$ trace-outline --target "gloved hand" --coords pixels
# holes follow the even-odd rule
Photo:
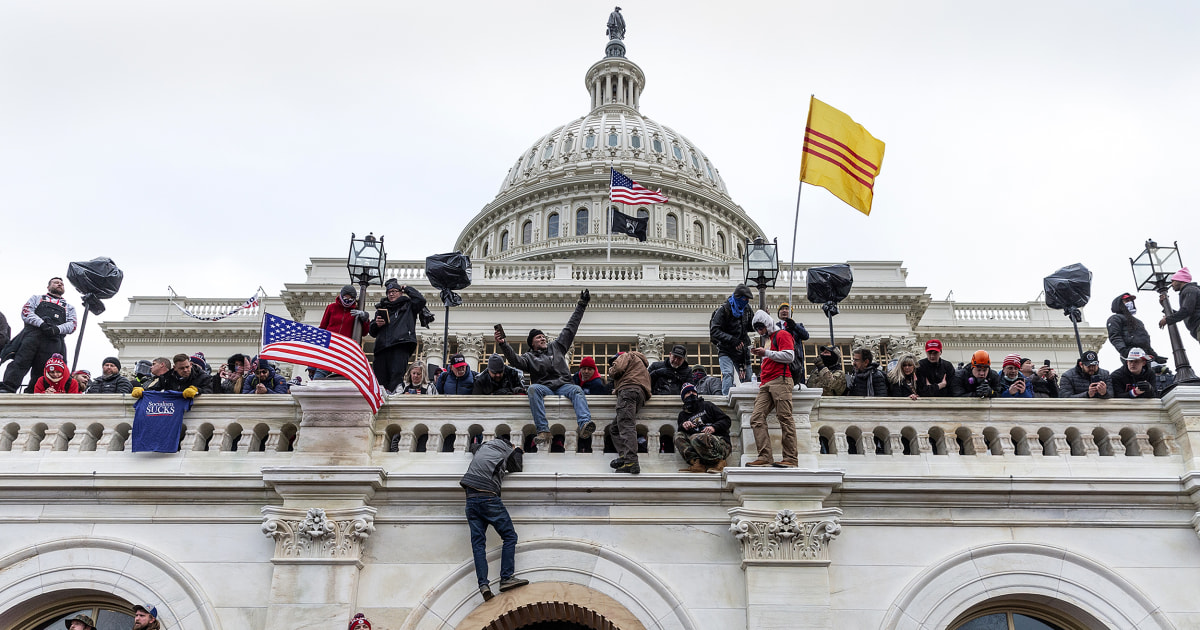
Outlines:
[[[44,333],[54,335],[58,333],[57,327],[53,324],[49,322],[43,322],[40,327],[40,330]]]
[[[362,310],[355,309],[351,311],[352,318],[353,317],[361,322],[366,322],[369,318],[369,314]]]
[[[987,382],[983,382],[976,388],[975,393],[977,396],[983,398],[991,396],[993,391],[991,387]]]
[[[192,399],[199,393],[197,388],[193,386],[189,386],[182,391],[181,394],[184,398],[188,399]]]
[[[589,290],[585,289],[581,292],[578,302],[578,306],[587,306],[591,298]]]
[[[144,392],[144,388],[140,387],[135,387],[131,392],[131,396],[135,399],[139,399],[143,396]]]

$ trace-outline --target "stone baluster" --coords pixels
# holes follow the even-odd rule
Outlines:
[[[1059,456],[1068,457],[1071,455],[1071,447],[1065,434],[1055,434],[1052,438],[1056,451]]]
[[[1085,452],[1085,455],[1093,457],[1098,456],[1099,450],[1094,438],[1091,434],[1081,433],[1079,437],[1080,442]]]
[[[265,437],[266,442],[264,450],[266,452],[278,452],[281,436],[281,431],[278,429],[271,429]]]
[[[564,452],[577,452],[578,448],[578,429],[572,429],[566,431],[564,435]],[[593,434],[593,441],[598,437]],[[599,439],[603,439],[601,435]]]
[[[893,433],[889,435],[890,451],[894,456],[904,455],[904,445],[902,440],[902,436],[898,433]]]
[[[917,448],[920,455],[927,455],[932,454],[933,451],[931,442],[927,433],[921,433],[915,436]]]
[[[971,436],[971,443],[976,455],[986,455],[990,454],[990,450],[983,435],[978,432],[973,432]]]
[[[467,451],[468,444],[470,439],[469,435],[465,429],[460,429],[455,432],[454,448],[454,452],[459,453],[463,453]]]
[[[411,452],[413,447],[414,439],[414,433],[410,430],[401,431],[401,437],[397,447],[398,452]]]
[[[431,431],[428,435],[426,443],[426,452],[440,452],[442,441],[442,437],[440,433],[433,432]]]
[[[1007,456],[1012,456],[1015,452],[1015,448],[1010,435],[1006,433],[1003,433],[997,436],[997,440],[1000,445],[1002,455]]]
[[[199,434],[197,429],[190,426],[186,428],[184,438],[180,450],[183,451],[193,451],[200,450],[202,443],[199,439]]]
[[[659,453],[661,438],[660,434],[652,431],[648,431],[646,436],[647,442],[647,454],[654,454]]]
[[[1118,433],[1110,433],[1108,436],[1108,440],[1113,456],[1124,456],[1126,453],[1126,448],[1122,439]]]
[[[1143,433],[1139,433],[1134,436],[1134,441],[1139,454],[1142,456],[1154,456],[1154,450],[1153,446],[1150,442],[1148,434]]]
[[[834,434],[835,450],[837,455],[844,456],[849,453],[849,443],[845,434],[843,431],[839,431]]]
[[[1031,456],[1040,456],[1044,455],[1044,451],[1042,443],[1035,436],[1027,435],[1025,441],[1027,445]]]
[[[29,428],[23,428],[18,431],[16,439],[14,440],[12,450],[26,452],[37,452],[40,448],[40,443]]]
[[[942,450],[948,457],[955,457],[959,456],[959,449],[955,433],[945,432],[939,440]]]

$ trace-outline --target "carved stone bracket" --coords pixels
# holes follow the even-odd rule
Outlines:
[[[637,340],[637,350],[644,355],[651,361],[657,361],[663,358],[665,335],[643,334],[639,334]]]
[[[829,554],[829,543],[841,533],[840,517],[841,509],[828,509],[797,512],[787,509],[775,511],[753,510],[735,508],[730,511],[731,518],[730,533],[742,544],[743,558],[742,566],[784,565],[789,566],[826,566],[830,563]]]
[[[360,568],[364,542],[374,530],[373,520],[376,510],[370,507],[330,510],[319,508],[302,509],[267,506],[262,509],[263,517],[262,530],[264,535],[276,541],[273,563],[357,564]]]

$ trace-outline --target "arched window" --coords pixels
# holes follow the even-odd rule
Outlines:
[[[723,254],[726,253],[726,241],[725,237],[723,233],[718,232],[717,237],[718,244],[718,248],[719,252]]]
[[[547,238],[559,238],[559,224],[560,218],[558,212],[552,214],[548,217],[547,228]]]
[[[693,223],[693,240],[696,245],[702,246],[705,244],[703,232],[704,228],[700,222],[697,221]]]
[[[608,139],[608,146],[613,147],[618,146],[619,142],[619,138],[617,132],[610,132]]]
[[[677,217],[673,214],[667,214],[665,221],[666,234],[666,238],[672,240],[678,240],[678,224]]]
[[[96,596],[71,598],[58,602],[50,608],[44,610],[17,624],[16,628],[20,630],[57,630],[65,627],[65,622],[81,614],[92,618],[100,628],[125,628],[133,626],[133,619],[129,611],[131,606],[111,596],[97,594]]]
[[[607,213],[604,218],[606,225],[604,232],[608,233],[612,233],[612,229],[611,222],[615,212],[620,212],[620,209],[615,205],[610,205]]]
[[[521,243],[524,245],[531,244],[533,237],[533,230],[532,221],[527,220],[522,227]]]
[[[589,214],[587,208],[580,208],[576,214],[576,223],[575,234],[579,236],[588,235],[588,224]]]
[[[636,212],[636,218],[649,218],[649,211],[645,208],[638,208]]]
[[[640,135],[635,132],[631,137],[631,145],[633,149],[638,149],[642,148],[642,145]]]
[[[502,232],[500,239],[500,251],[503,252],[507,250],[509,246],[509,234],[507,230]]]
[[[486,242],[483,245],[483,257],[485,257],[486,258],[489,254],[489,244],[490,243]]]

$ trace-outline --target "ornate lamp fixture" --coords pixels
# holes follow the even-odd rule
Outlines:
[[[367,287],[371,284],[377,284],[382,285],[386,264],[386,256],[382,236],[376,239],[372,233],[358,240],[353,232],[347,262],[347,267],[351,281],[359,286],[358,302],[361,309],[365,303]],[[353,328],[353,337],[356,342],[361,342],[361,327],[356,324]]]
[[[773,288],[779,271],[777,248],[777,239],[772,243],[766,243],[762,237],[758,235],[753,242],[747,242],[744,263],[745,281],[747,285],[754,284],[759,290],[759,306],[760,310],[766,310],[765,295],[765,289],[769,287]]]
[[[1154,291],[1159,293],[1164,315],[1171,315],[1174,311],[1166,298],[1170,283],[1169,278],[1182,267],[1181,259],[1176,241],[1172,247],[1162,247],[1152,240],[1147,240],[1144,249],[1136,259],[1131,258],[1130,262],[1137,291]],[[1192,370],[1176,324],[1169,324],[1167,328],[1172,347],[1176,370],[1174,385],[1200,385],[1200,380]]]

